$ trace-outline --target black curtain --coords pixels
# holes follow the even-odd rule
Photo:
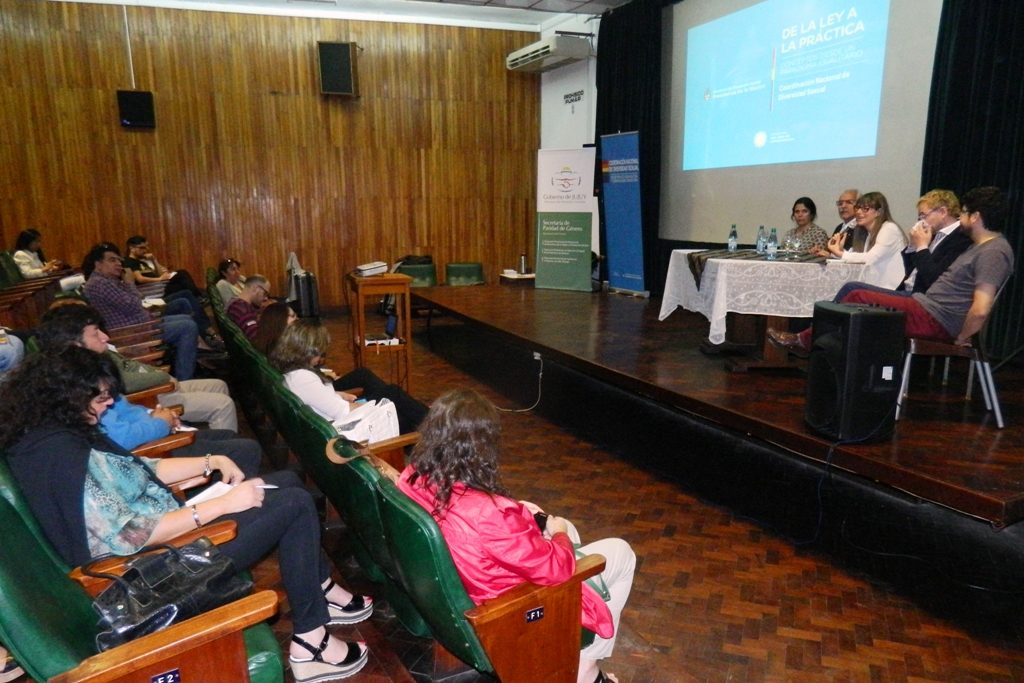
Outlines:
[[[989,327],[991,352],[998,357],[1013,353],[1024,341],[1024,318],[1018,314],[1024,305],[1024,278],[1022,274],[1024,203],[1024,3],[1019,0],[945,0],[940,24],[932,84],[922,172],[922,193],[933,188],[950,188],[959,194],[983,184],[1000,186],[1007,195],[1009,208],[1005,225],[999,227],[1014,248],[1016,271],[1000,298]]]
[[[634,0],[628,4],[605,12],[602,16],[599,33],[596,81],[597,87],[596,133],[599,152],[601,135],[635,131],[639,133],[641,208],[645,280],[644,289],[658,293],[663,285],[658,275],[656,250],[660,206],[662,0]],[[602,229],[602,252],[604,248],[604,233]]]

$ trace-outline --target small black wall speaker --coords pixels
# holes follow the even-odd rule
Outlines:
[[[118,90],[117,95],[120,122],[123,127],[130,128],[155,128],[155,112],[152,91],[140,91]]]
[[[341,95],[355,97],[359,96],[358,88],[357,59],[358,46],[354,43],[318,42],[318,53],[321,90],[322,94]]]
[[[814,307],[812,347],[809,360],[806,393],[805,420],[812,430],[836,441],[868,441],[886,438],[892,433],[895,422],[895,406],[900,387],[905,344],[903,312],[877,307],[819,302]]]

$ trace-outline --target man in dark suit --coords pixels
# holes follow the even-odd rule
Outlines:
[[[846,238],[844,244],[844,250],[862,252],[867,236],[867,230],[857,225],[855,220],[854,207],[860,196],[859,189],[845,189],[835,203],[841,222],[833,231],[833,236],[846,230]]]
[[[908,290],[915,293],[925,293],[935,280],[972,244],[970,235],[959,225],[960,203],[956,195],[950,190],[936,189],[928,192],[919,199],[917,206],[919,221],[910,229],[910,244],[904,249],[903,256],[907,276],[897,290]]]

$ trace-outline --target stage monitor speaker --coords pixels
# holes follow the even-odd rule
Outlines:
[[[806,393],[805,421],[816,432],[836,441],[868,441],[886,438],[892,433],[895,422],[895,406],[900,386],[905,345],[903,312],[885,308],[824,302],[817,302],[814,308],[812,347],[809,360]]]
[[[341,95],[353,97],[359,97],[358,87],[357,60],[358,46],[354,43],[318,42],[318,53],[321,90],[322,94]]]
[[[123,127],[130,128],[156,128],[153,94],[149,91],[117,90],[117,97],[120,122]]]

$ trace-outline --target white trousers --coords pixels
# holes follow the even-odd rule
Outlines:
[[[636,561],[635,554],[627,542],[618,538],[606,538],[582,546],[578,549],[585,554],[600,554],[606,558],[606,567],[600,574],[610,594],[610,600],[606,603],[611,613],[615,630],[611,638],[605,639],[595,635],[593,643],[582,650],[580,654],[581,659],[599,660],[609,657],[612,653],[619,631],[620,615],[629,596],[634,576]],[[570,522],[568,534],[574,543],[581,543],[578,531]]]
[[[184,409],[182,419],[191,422],[207,422],[210,429],[226,429],[238,432],[238,424],[236,408],[233,400],[230,396],[226,383],[218,379],[195,379],[177,382],[177,391],[159,396],[158,400],[161,405],[182,405]]]

